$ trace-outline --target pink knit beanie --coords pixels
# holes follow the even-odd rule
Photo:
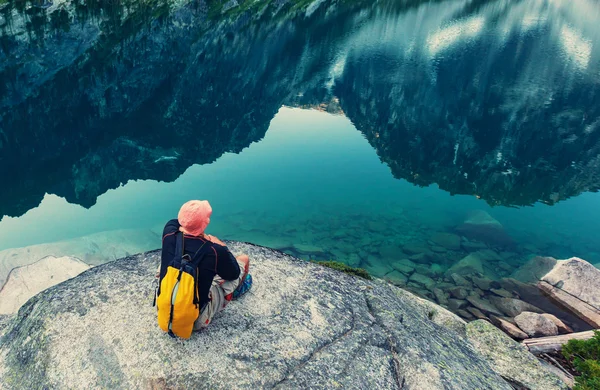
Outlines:
[[[203,201],[197,200],[192,200],[185,203],[180,209],[178,216],[178,221],[181,226],[180,229],[183,233],[195,236],[199,236],[204,232],[210,221],[210,217],[212,213],[212,209],[208,201],[204,200]]]

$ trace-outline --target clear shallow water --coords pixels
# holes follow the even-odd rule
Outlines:
[[[576,256],[599,261],[600,240],[595,232],[600,218],[599,194],[585,194],[553,206],[542,204],[523,208],[491,207],[484,200],[465,195],[452,196],[434,185],[422,188],[393,177],[388,166],[382,164],[365,138],[346,117],[313,110],[282,107],[272,121],[264,139],[251,145],[238,154],[226,154],[212,164],[191,166],[173,183],[146,180],[132,181],[99,197],[97,203],[89,209],[69,203],[54,195],[46,195],[40,206],[17,218],[5,217],[0,224],[0,248],[4,249],[72,238],[108,230],[127,229],[153,229],[160,231],[165,221],[176,216],[179,206],[189,199],[209,199],[214,209],[210,232],[225,238],[292,248],[294,243],[315,245],[329,253],[317,257],[328,260],[337,240],[332,238],[339,230],[350,235],[350,246],[357,236],[382,235],[377,241],[405,242],[426,240],[437,231],[451,231],[465,219],[471,210],[484,210],[498,220],[522,246],[533,245],[530,251],[559,257]],[[373,231],[365,223],[370,220],[374,222],[385,221],[381,230]],[[369,255],[377,257],[378,246]]]
[[[184,202],[192,198],[209,199],[215,209],[209,232],[225,238],[272,246],[306,258],[341,260],[381,276],[393,272],[390,263],[413,255],[402,250],[407,245],[433,246],[430,241],[437,232],[453,232],[474,210],[483,210],[501,223],[516,245],[493,249],[505,255],[507,268],[488,277],[506,277],[535,254],[562,258],[578,256],[600,264],[600,202],[600,112],[600,8],[592,0],[567,3],[536,1],[522,3],[445,1],[436,3],[360,2],[322,3],[319,8],[307,10],[269,4],[265,8],[219,15],[213,3],[123,3],[109,9],[103,4],[66,3],[43,11],[24,1],[1,9],[0,175],[5,185],[0,192],[0,250],[56,241],[117,229],[160,230]],[[465,248],[435,256],[437,283],[443,283],[443,272],[469,253]]]

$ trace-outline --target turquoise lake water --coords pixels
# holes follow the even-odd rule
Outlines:
[[[325,251],[331,250],[333,245],[324,245],[338,230],[360,236],[375,234],[408,242],[413,239],[421,240],[438,231],[450,231],[464,220],[471,210],[485,210],[500,222],[522,246],[532,245],[531,252],[561,258],[579,256],[593,262],[600,262],[600,237],[596,234],[600,217],[600,194],[587,194],[550,206],[543,204],[520,208],[490,207],[485,201],[472,196],[460,195],[452,196],[433,185],[423,188],[393,177],[388,166],[381,162],[365,138],[346,117],[313,110],[282,107],[272,121],[264,139],[251,145],[238,154],[226,154],[212,164],[192,166],[173,183],[146,180],[132,181],[99,197],[97,204],[88,209],[72,204],[54,195],[46,195],[40,206],[17,218],[5,217],[0,224],[0,248],[4,249],[72,238],[108,230],[125,229],[154,229],[160,232],[166,220],[176,217],[180,205],[190,199],[208,199],[215,209],[209,231],[222,238],[254,242],[258,244],[290,246],[294,243],[322,246]],[[371,231],[364,221],[383,221],[384,231]],[[377,256],[378,247],[374,247],[372,256]],[[406,237],[397,237],[397,230]]]

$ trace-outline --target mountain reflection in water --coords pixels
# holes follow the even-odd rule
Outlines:
[[[461,222],[469,210],[483,208],[503,223],[520,245],[533,245],[517,252],[516,263],[535,253],[558,256],[578,255],[599,262],[598,239],[589,233],[597,226],[597,197],[584,196],[551,207],[542,205],[516,210],[486,206],[514,206],[552,204],[600,188],[600,48],[600,12],[596,1],[549,2],[457,1],[423,2],[380,1],[322,2],[303,8],[282,0],[248,3],[224,12],[220,2],[86,1],[74,0],[42,8],[26,0],[0,5],[0,176],[4,184],[0,192],[0,214],[24,219],[3,218],[1,248],[29,244],[124,227],[154,227],[173,214],[183,199],[213,196],[223,222],[215,222],[214,229],[227,237],[268,244],[275,240],[311,246],[325,258],[358,256],[357,265],[373,265],[379,255],[376,248],[391,242],[426,241],[433,231],[446,230]],[[356,146],[355,152],[319,149],[314,132],[299,138],[297,148],[326,160],[309,165],[282,164],[290,171],[280,170],[276,143],[259,154],[260,142],[236,157],[225,153],[237,153],[263,138],[281,106],[317,109],[348,118],[331,122],[303,111],[283,109],[281,126],[300,128],[328,122],[333,130],[322,128],[324,140],[334,134],[354,141],[324,144],[323,148]],[[125,194],[131,188],[148,203],[124,217],[124,205],[115,193]],[[339,129],[361,133],[398,182],[363,153],[360,140]],[[234,168],[243,162],[264,168],[254,181],[245,180],[249,172]],[[59,206],[47,193],[88,208],[90,212]],[[435,184],[448,193],[477,196],[451,198],[437,189],[406,186],[404,180],[419,186]],[[127,182],[141,179],[173,182],[187,170],[186,176],[159,191],[156,182]],[[325,239],[335,233],[337,242],[347,240],[344,251]],[[191,165],[215,163],[213,175]],[[366,220],[385,220],[387,228],[374,224],[365,229]],[[92,207],[103,193],[112,203]],[[358,244],[364,233],[380,237]],[[23,232],[38,231],[36,238],[23,239]],[[253,204],[244,203],[244,192],[252,193]],[[152,201],[140,194],[157,190]]]

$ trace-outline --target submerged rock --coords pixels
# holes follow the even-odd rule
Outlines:
[[[491,361],[493,369],[517,388],[521,388],[533,390],[553,390],[557,389],[566,390],[567,386],[558,376],[547,371],[536,357],[529,353],[526,347],[513,340],[488,322],[483,320],[477,320],[467,324],[467,336],[477,351]]]
[[[528,261],[512,273],[511,277],[524,283],[535,283],[551,270],[557,264],[557,260],[551,257],[536,256]]]
[[[425,289],[429,290],[433,290],[435,283],[435,281],[431,278],[427,276],[414,272],[410,277],[410,281],[418,284],[423,286]]]
[[[451,295],[455,298],[464,300],[469,294],[469,293],[464,287],[456,286],[457,287],[450,288],[449,291]]]
[[[518,315],[514,319],[519,328],[529,335],[531,337],[553,336],[558,334],[558,329],[554,321],[540,314],[526,311]]]
[[[483,274],[484,272],[482,263],[480,257],[475,253],[471,253],[465,257],[448,269],[447,274],[451,275],[453,273],[457,274],[462,275]]]
[[[384,276],[384,280],[386,280],[395,285],[401,286],[405,286],[408,282],[408,277],[406,276],[402,273],[396,270],[394,270]]]
[[[491,302],[476,296],[472,295],[468,297],[467,296],[467,301],[477,308],[485,312],[492,314],[498,315],[502,315],[502,314]]]
[[[408,259],[402,259],[391,264],[394,269],[404,274],[409,275],[415,270],[416,264],[414,263]]]
[[[446,233],[440,232],[442,233],[437,233],[431,237],[431,241],[440,246],[445,248],[449,250],[453,250],[457,251],[461,249],[461,241],[460,236],[450,233]]]
[[[126,258],[91,269],[30,299],[5,329],[0,342],[0,389],[66,388],[76,383],[86,388],[264,388],[268,387],[295,388],[472,389],[512,389],[473,348],[465,338],[465,322],[443,308],[380,280],[369,281],[351,276],[268,249],[240,243],[229,243],[234,253],[245,252],[252,258],[253,289],[238,301],[234,301],[205,331],[193,334],[189,341],[169,338],[157,327],[155,310],[151,305],[153,289],[150,283],[160,257],[157,251]]]
[[[542,313],[543,311],[535,306],[521,300],[513,298],[506,298],[494,296],[490,296],[489,299],[492,303],[506,315],[509,317],[514,317],[520,314],[525,311],[533,312],[538,313]]]
[[[486,212],[482,210],[474,210],[462,224],[457,227],[457,231],[469,239],[481,241],[496,246],[511,246],[515,243],[505,231],[501,223],[492,217]]]

